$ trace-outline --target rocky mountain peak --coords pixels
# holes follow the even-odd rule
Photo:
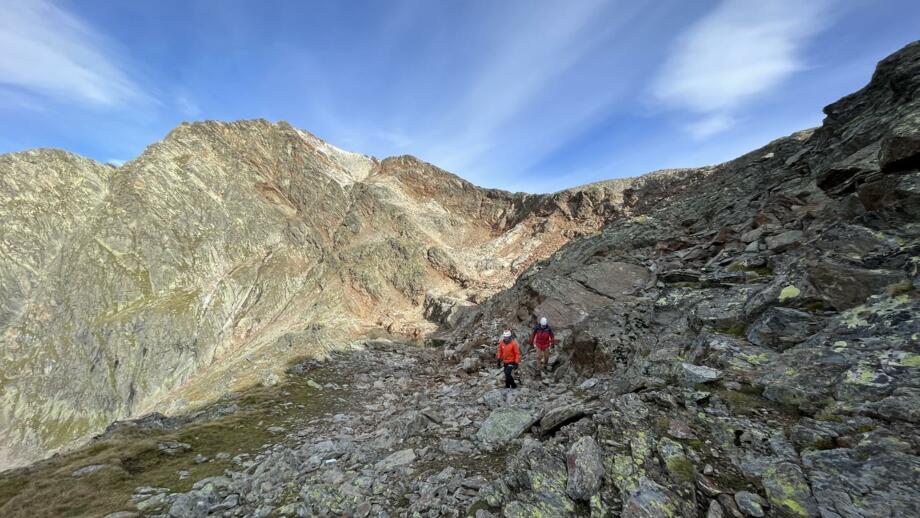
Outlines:
[[[184,123],[117,170],[58,151],[34,151],[2,156],[2,190],[14,194],[0,209],[4,226],[0,323],[2,336],[3,407],[24,409],[0,419],[0,431],[7,440],[0,454],[4,466],[30,460],[99,430],[112,420],[156,409],[173,412],[211,401],[229,390],[277,379],[291,357],[320,354],[374,328],[419,340],[463,307],[506,287],[528,266],[549,256],[569,239],[592,232],[628,211],[601,188],[542,196],[483,189],[410,155],[379,160],[340,149],[285,122],[253,121]]]

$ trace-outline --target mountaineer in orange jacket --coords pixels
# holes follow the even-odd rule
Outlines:
[[[517,386],[513,378],[513,370],[516,369],[520,361],[520,350],[517,341],[512,338],[512,334],[510,330],[506,330],[503,334],[502,340],[499,341],[496,357],[503,366],[505,377],[505,388],[516,388]]]

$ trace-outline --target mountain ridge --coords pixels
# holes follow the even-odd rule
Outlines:
[[[0,211],[8,224],[0,238],[5,246],[0,275],[5,280],[0,324],[5,378],[0,431],[9,446],[0,458],[47,452],[98,430],[113,419],[156,409],[174,411],[212,399],[240,384],[273,383],[292,351],[319,353],[367,330],[378,328],[419,339],[460,307],[483,299],[575,236],[595,231],[608,221],[636,210],[622,195],[630,185],[641,189],[646,179],[542,196],[481,188],[412,156],[377,159],[339,149],[290,124],[258,121],[185,123],[117,169],[64,151],[36,150],[0,155],[0,189],[11,195]],[[674,189],[645,190],[660,199],[704,173],[687,169],[661,181]],[[53,172],[40,184],[32,180],[42,169]],[[53,385],[61,396],[50,402],[44,395]]]

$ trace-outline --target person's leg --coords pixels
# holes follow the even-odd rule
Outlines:
[[[538,349],[538,370],[545,370],[548,364],[548,349]]]
[[[513,381],[511,373],[512,371],[510,364],[504,364],[505,386],[505,388],[512,388]]]
[[[517,385],[514,379],[513,374],[514,371],[517,366],[516,364],[511,364],[509,369],[509,373],[510,387],[511,389],[517,388]]]

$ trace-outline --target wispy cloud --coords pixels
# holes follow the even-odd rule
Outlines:
[[[103,37],[78,18],[45,0],[27,0],[20,2],[4,2],[0,25],[0,85],[31,95],[67,102],[77,102],[99,107],[114,107],[138,101],[150,101],[151,97],[138,86],[116,62]]]
[[[684,127],[694,138],[703,139],[732,128],[734,113],[746,103],[778,86],[792,74],[806,67],[801,52],[809,38],[824,28],[829,0],[800,1],[794,0],[774,0],[766,2],[752,2],[744,0],[724,0],[721,4],[680,36],[655,83],[653,93],[657,99],[670,107],[690,111],[699,119]]]
[[[202,114],[202,110],[196,102],[189,95],[182,93],[177,96],[175,102],[176,107],[183,116],[189,118],[195,118]]]
[[[464,88],[442,110],[438,119],[418,138],[419,152],[446,168],[466,174],[476,181],[482,181],[510,168],[520,171],[555,151],[571,138],[602,118],[623,94],[634,52],[620,42],[628,40],[643,12],[640,7],[597,0],[587,0],[571,3],[498,3],[502,6],[516,5],[517,9],[492,9],[480,17],[491,21],[481,24],[473,35],[464,35],[469,41],[484,42],[475,52],[481,57],[457,73],[455,78]],[[623,79],[599,83],[597,76],[622,72]]]
[[[684,125],[684,130],[697,140],[702,140],[731,128],[735,123],[735,119],[726,113],[722,112],[717,112],[705,116],[702,118]]]

